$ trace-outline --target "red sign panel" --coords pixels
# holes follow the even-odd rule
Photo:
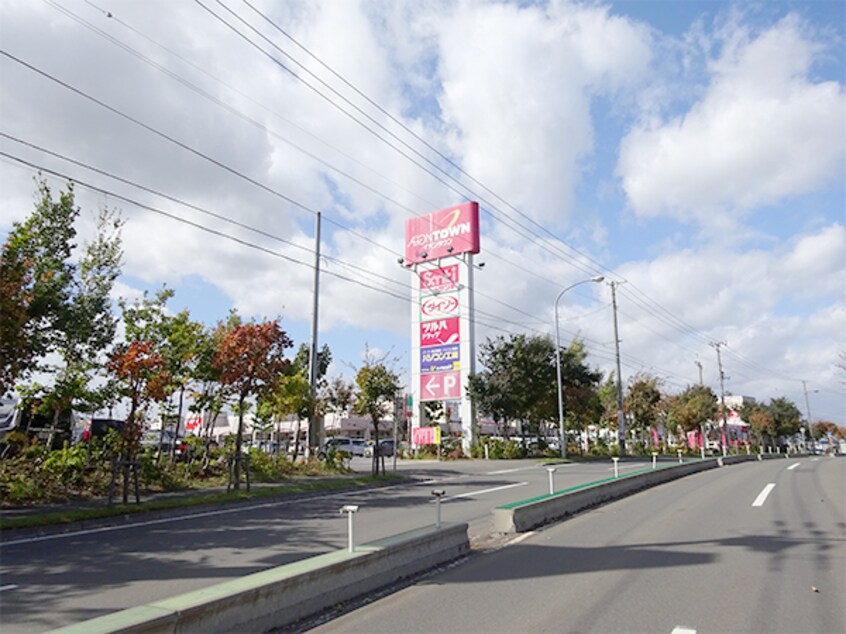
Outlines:
[[[453,265],[425,270],[420,271],[420,288],[421,294],[425,295],[438,294],[458,290],[459,268],[457,264]]]
[[[432,374],[422,374],[420,378],[421,380],[421,401],[444,400],[456,400],[462,398],[461,389],[460,371],[452,371]]]
[[[432,321],[420,323],[420,346],[423,347],[437,345],[444,345],[460,342],[459,327],[459,317],[451,317]]]
[[[407,220],[405,228],[405,262],[407,266],[461,253],[478,253],[480,249],[479,234],[479,216],[478,203],[470,202]]]

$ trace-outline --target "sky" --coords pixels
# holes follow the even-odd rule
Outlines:
[[[592,365],[607,373],[615,366],[610,280],[616,282],[623,379],[647,372],[676,393],[701,380],[719,393],[718,345],[728,394],[791,399],[805,416],[846,426],[846,259],[846,6],[841,0],[742,2],[588,2],[183,0],[3,0],[0,9],[0,238],[32,211],[38,169],[57,192],[70,177],[76,184],[81,243],[90,238],[99,208],[119,209],[124,221],[124,265],[114,296],[132,299],[166,285],[176,291],[168,307],[212,325],[234,308],[250,319],[278,318],[297,345],[310,339],[316,211],[322,214],[319,340],[334,352],[330,374],[350,377],[366,351],[392,359],[405,382],[410,368],[411,273],[399,265],[406,219],[473,199],[481,205],[481,252],[476,258],[476,340],[519,334],[552,335],[555,299],[569,285],[603,275],[606,282],[578,284],[558,304],[562,340],[583,339]]]

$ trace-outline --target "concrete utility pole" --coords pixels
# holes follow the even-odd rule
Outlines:
[[[626,445],[625,418],[623,406],[623,393],[621,373],[620,348],[620,340],[618,334],[617,305],[616,304],[616,287],[619,283],[612,281],[609,282],[612,293],[613,321],[614,325],[614,334],[616,354],[617,392],[618,424],[618,439],[621,457],[626,455]]]
[[[315,223],[315,250],[313,296],[313,305],[311,337],[309,360],[309,377],[312,406],[309,419],[308,447],[310,456],[318,455],[320,444],[321,426],[313,406],[316,399],[317,382],[318,346],[319,285],[321,231],[321,213],[317,211]]]
[[[802,380],[803,389],[808,421],[808,430],[811,441],[811,451],[814,452],[816,451],[815,446],[815,441],[812,429],[812,422],[811,411],[809,403],[809,399],[807,385],[806,381]],[[814,390],[815,393],[817,390]]]
[[[724,456],[727,454],[727,449],[726,445],[728,438],[727,420],[725,403],[724,382],[725,376],[722,368],[721,357],[721,346],[728,345],[724,342],[715,342],[710,344],[711,346],[715,348],[717,355],[720,380],[720,390],[723,427],[721,437],[722,452]]]

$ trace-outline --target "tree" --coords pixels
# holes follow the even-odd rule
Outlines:
[[[386,361],[387,355],[377,359],[371,355],[369,349],[365,355],[364,365],[356,372],[355,380],[356,388],[354,395],[354,407],[357,414],[370,416],[373,425],[374,435],[374,447],[379,448],[379,422],[388,412],[392,412],[394,401],[401,388],[398,375],[394,370],[387,367]],[[373,451],[372,474],[378,476],[380,469],[380,457],[378,449]]]
[[[763,447],[765,437],[772,442],[775,438],[777,434],[774,421],[767,407],[753,401],[748,403],[744,403],[739,412],[741,419],[746,421],[757,438],[759,447]]]
[[[18,377],[22,378],[36,368],[50,370],[54,378],[52,384],[22,386],[21,391],[30,415],[37,413],[51,419],[46,445],[51,449],[58,432],[59,417],[75,407],[94,412],[106,398],[105,390],[88,388],[94,373],[102,369],[103,354],[114,338],[117,321],[111,311],[111,290],[120,271],[122,222],[114,211],[102,210],[97,219],[95,240],[85,245],[78,262],[71,261],[76,248],[74,224],[80,212],[75,205],[72,185],[54,201],[46,182],[40,181],[39,188],[41,199],[32,215],[23,224],[15,225],[4,248],[0,276],[4,299],[0,348],[3,369],[0,373],[0,388],[8,388]]]
[[[672,426],[676,428],[679,436],[695,430],[707,421],[713,420],[717,412],[717,403],[715,394],[709,387],[701,385],[694,385],[686,388],[681,394],[670,397],[667,401],[668,416]]]
[[[23,223],[15,223],[3,247],[0,263],[0,326],[0,393],[12,388],[17,380],[25,378],[38,367],[38,361],[55,347],[55,336],[60,332],[65,319],[73,273],[70,257],[75,246],[73,242],[76,235],[74,224],[80,212],[75,205],[72,183],[55,202],[47,182],[37,178],[39,199],[33,212]]]
[[[341,415],[347,414],[351,411],[354,400],[354,388],[352,384],[340,377],[336,377],[326,386],[325,397],[325,401],[327,409]]]
[[[602,406],[598,391],[600,381],[602,377],[600,371],[590,369],[586,362],[587,356],[587,351],[583,341],[573,340],[566,350],[560,352],[563,400],[567,429],[581,433],[590,423],[599,419],[602,412]]]
[[[507,435],[510,422],[520,420],[524,422],[523,432],[538,433],[541,422],[553,418],[556,406],[555,348],[550,338],[537,336],[531,337],[521,334],[508,337],[500,336],[493,340],[489,339],[480,347],[479,360],[486,370],[470,376],[467,391],[482,414],[492,417],[497,424],[503,426]]]
[[[234,488],[240,488],[243,423],[247,405],[247,399],[273,384],[277,380],[278,376],[286,371],[290,363],[284,356],[284,351],[292,346],[293,342],[281,328],[278,319],[269,322],[240,324],[229,327],[222,334],[219,347],[212,363],[220,372],[219,382],[230,387],[237,397],[238,425],[235,443],[234,470]]]
[[[801,412],[792,401],[785,397],[779,397],[771,400],[767,408],[769,414],[772,418],[776,435],[785,437],[794,435],[799,432],[803,418]]]
[[[658,378],[645,373],[639,373],[630,380],[625,400],[625,410],[631,418],[630,429],[639,432],[642,438],[644,432],[655,428],[659,417],[662,395],[659,388],[660,382]]]
[[[307,419],[314,410],[314,401],[309,381],[301,371],[295,371],[288,374],[280,375],[272,385],[262,393],[257,408],[257,414],[270,421],[281,420],[288,416],[295,416],[296,422],[293,459],[297,459],[299,452],[300,420]]]

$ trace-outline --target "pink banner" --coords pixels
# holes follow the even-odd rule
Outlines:
[[[479,216],[478,203],[470,202],[407,220],[405,228],[405,266],[433,260],[451,255],[466,253],[478,253],[480,248],[479,233]]]

